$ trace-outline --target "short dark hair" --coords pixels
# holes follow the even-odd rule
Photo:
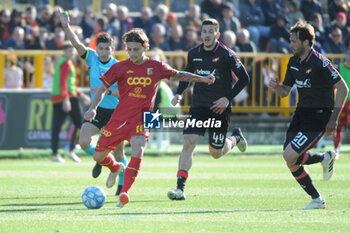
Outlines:
[[[190,31],[190,32],[194,32],[197,33],[197,29],[193,26],[189,26],[185,27],[185,28],[184,32],[185,30],[185,34]]]
[[[124,43],[129,42],[136,42],[141,43],[143,47],[147,50],[149,49],[149,40],[147,36],[144,31],[140,28],[134,28],[127,32],[123,35],[122,39]]]
[[[206,19],[202,21],[202,27],[205,25],[214,25],[216,27],[216,31],[219,32],[220,30],[220,26],[217,20],[212,18],[208,18],[210,19]]]
[[[107,25],[108,23],[108,19],[104,16],[101,16],[97,17],[96,21],[100,26],[103,30]]]
[[[107,33],[102,33],[98,36],[97,41],[97,46],[100,43],[107,43],[111,45],[113,44],[113,38]]]
[[[321,17],[321,14],[317,12],[311,15],[313,16],[311,17],[312,19],[313,20],[317,18]]]
[[[291,27],[290,32],[290,33],[294,33],[297,34],[298,38],[303,42],[308,39],[310,47],[311,46],[313,46],[315,39],[315,32],[313,26],[301,20],[299,20]]]
[[[32,10],[36,11],[36,7],[34,5],[30,4],[28,4],[25,9],[25,11],[32,11]]]
[[[222,4],[222,10],[225,9],[227,9],[233,11],[234,10],[234,6],[233,5],[231,2],[226,2]]]

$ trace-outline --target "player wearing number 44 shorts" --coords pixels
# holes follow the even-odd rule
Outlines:
[[[188,61],[186,71],[201,74],[211,74],[215,75],[216,81],[212,86],[197,84],[194,87],[193,100],[189,114],[191,117],[186,122],[202,121],[200,122],[213,122],[207,127],[201,127],[198,123],[184,129],[184,145],[179,160],[179,166],[177,174],[177,185],[176,189],[171,190],[167,193],[170,200],[185,200],[186,198],[184,191],[185,185],[192,162],[193,152],[200,137],[207,129],[209,133],[209,150],[212,157],[218,159],[236,146],[242,152],[246,151],[247,142],[239,128],[234,129],[231,136],[226,137],[231,106],[231,100],[249,83],[249,77],[244,67],[234,52],[219,42],[218,39],[220,36],[218,22],[214,19],[207,19],[202,22],[201,31],[201,36],[203,43],[190,50],[188,54]],[[181,82],[172,103],[174,105],[178,103],[181,99],[181,95],[189,83]],[[239,80],[233,86],[233,72]]]
[[[283,83],[279,83],[279,79],[270,79],[269,86],[274,89],[279,96],[283,97],[288,96],[294,83],[297,87],[299,97],[299,101],[291,122],[287,132],[283,155],[287,165],[294,177],[307,194],[313,199],[307,206],[300,208],[304,210],[313,209],[326,209],[326,200],[322,197],[314,185],[308,172],[304,166],[316,163],[321,163],[323,167],[323,179],[328,180],[332,177],[335,153],[331,151],[324,153],[309,152],[309,150],[319,139],[324,133],[331,134],[337,126],[338,119],[348,93],[348,89],[343,79],[329,61],[312,48],[315,37],[314,28],[309,24],[299,21],[290,29],[290,46],[293,50],[294,54],[289,61],[285,78]],[[336,89],[336,96],[334,100],[334,89]]]

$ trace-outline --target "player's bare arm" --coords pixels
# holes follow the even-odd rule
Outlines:
[[[326,135],[331,135],[334,130],[336,129],[339,117],[340,114],[346,100],[349,90],[344,80],[342,79],[341,78],[334,86],[335,89],[336,87],[336,96],[335,101],[334,110],[326,127]]]
[[[107,88],[103,83],[97,90],[95,94],[92,102],[88,110],[89,111],[86,111],[84,115],[84,119],[91,122],[94,118],[96,115],[96,110],[98,106],[102,100],[107,90]]]
[[[285,97],[289,95],[291,90],[291,87],[280,83],[278,78],[271,78],[268,85],[270,88],[274,89],[277,94],[281,97]]]
[[[191,73],[184,71],[179,71],[174,77],[181,81],[194,82],[202,82],[206,83],[210,85],[214,83],[215,81],[215,77],[211,74],[210,74],[206,76],[202,76]]]
[[[291,87],[283,84],[279,84],[277,90],[276,88],[276,93],[281,97],[285,97],[289,95],[291,91]]]
[[[83,93],[81,93],[79,97],[83,102],[85,105],[90,105],[91,103],[91,101],[90,96],[87,95]]]
[[[112,95],[118,97],[120,96],[119,91],[116,89],[112,89],[114,90],[108,90],[110,91],[110,95]]]
[[[116,89],[112,89],[114,90],[107,90],[106,95],[111,95],[117,97],[121,96],[120,95],[118,90]],[[95,87],[95,88],[90,89],[90,93],[95,94],[96,94],[97,91],[99,87]]]
[[[73,31],[69,23],[70,23],[69,15],[68,15],[67,11],[63,12],[63,11],[60,7],[59,10],[59,15],[63,30],[64,30],[67,37],[75,48],[80,56],[84,55],[85,54],[87,50],[84,44],[81,42],[80,41],[77,36]]]

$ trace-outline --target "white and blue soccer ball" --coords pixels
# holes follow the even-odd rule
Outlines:
[[[97,209],[101,208],[104,204],[106,200],[106,194],[104,190],[100,187],[96,186],[90,186],[85,189],[82,195],[82,200],[84,205],[89,209]]]

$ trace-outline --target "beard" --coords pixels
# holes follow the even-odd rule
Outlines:
[[[210,48],[213,47],[214,43],[215,45],[215,40],[211,40],[210,42],[206,43],[204,43],[204,47],[206,48]]]
[[[300,57],[304,54],[305,50],[305,48],[302,44],[299,48],[294,51],[294,55],[298,56],[299,57]]]

